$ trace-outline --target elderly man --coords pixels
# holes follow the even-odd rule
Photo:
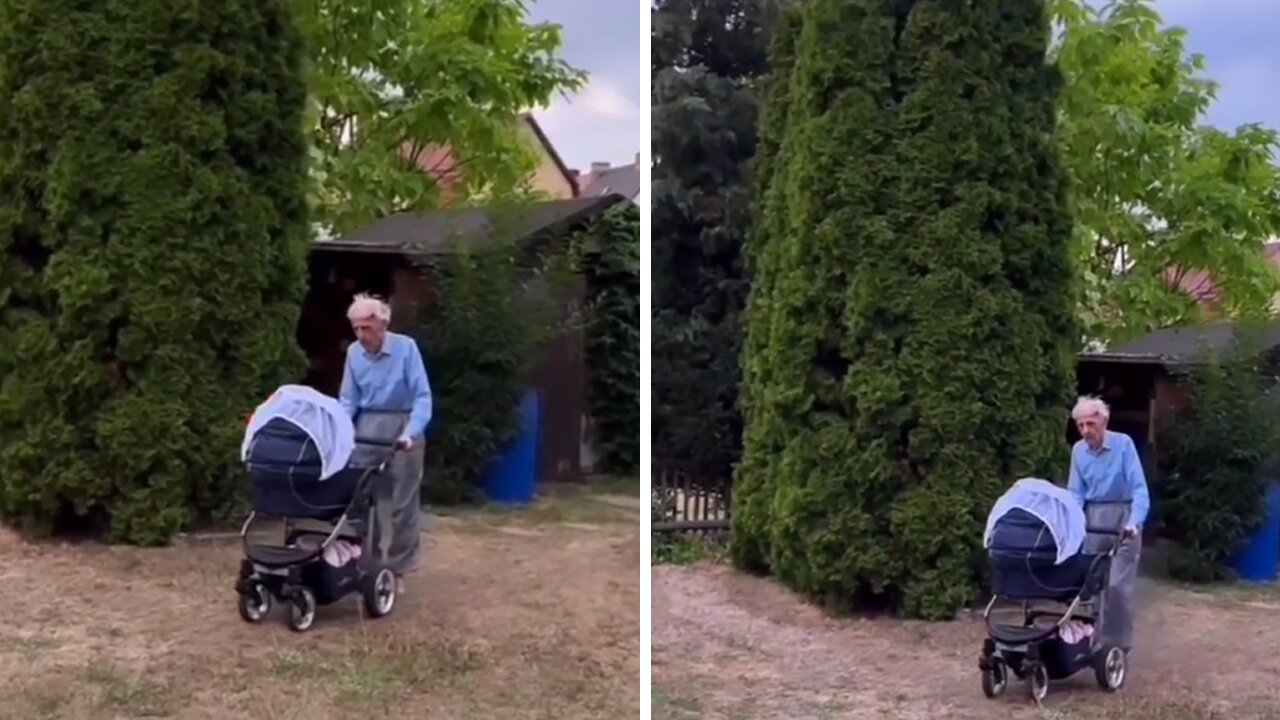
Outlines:
[[[432,395],[423,360],[416,342],[412,338],[388,331],[391,315],[391,308],[378,298],[357,294],[347,313],[357,341],[348,346],[339,400],[354,420],[357,438],[373,438],[395,443],[397,451],[388,467],[394,481],[378,502],[379,550],[383,562],[400,576],[412,569],[419,553],[420,490],[423,476],[423,434],[432,417]],[[358,444],[356,462],[370,463],[376,461],[377,449]]]
[[[1141,529],[1149,511],[1149,496],[1144,471],[1134,443],[1128,435],[1106,430],[1109,414],[1108,404],[1098,398],[1081,397],[1073,408],[1072,417],[1082,438],[1072,449],[1069,474],[1068,489],[1085,508],[1091,525],[1108,525],[1117,520],[1116,507],[1129,513],[1111,570],[1108,599],[1102,611],[1102,641],[1121,647],[1127,654],[1132,646],[1134,597],[1141,546]],[[1090,502],[1120,502],[1128,505],[1087,508]]]

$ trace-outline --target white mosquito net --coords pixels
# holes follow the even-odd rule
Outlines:
[[[1079,552],[1086,537],[1086,518],[1082,508],[1074,496],[1067,490],[1042,479],[1025,478],[1018,481],[997,500],[988,517],[984,537],[984,547],[989,547],[996,522],[1006,514],[1015,509],[1020,509],[1035,516],[1046,525],[1055,540],[1057,551],[1056,563],[1059,564]]]
[[[254,435],[271,420],[281,418],[294,424],[309,436],[319,450],[322,468],[320,479],[327,479],[346,467],[355,446],[355,430],[352,420],[338,401],[309,387],[298,385],[283,385],[270,398],[256,409],[247,426],[242,446],[241,461],[247,460]]]

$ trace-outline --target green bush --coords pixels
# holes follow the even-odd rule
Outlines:
[[[417,326],[409,332],[418,340],[432,384],[434,415],[426,437],[426,496],[429,501],[444,504],[482,501],[484,495],[478,484],[487,468],[519,432],[519,419],[515,411],[530,382],[543,348],[560,332],[567,331],[563,314],[568,278],[563,253],[530,263],[523,248],[513,242],[498,242],[483,246],[459,243],[455,249],[442,255],[434,265],[421,268],[434,299],[422,310]]]
[[[602,453],[602,472],[628,476],[638,471],[640,459],[639,428],[640,395],[639,262],[639,214],[637,205],[625,203],[604,215],[576,238],[575,247],[587,290],[586,323],[586,361],[589,385],[589,406],[596,430],[596,442]]]
[[[1077,341],[1070,250],[1071,227],[1053,145],[1057,74],[1044,61],[1050,28],[1043,1],[1003,0],[981,3],[813,0],[783,25],[762,120],[759,180],[764,209],[748,251],[753,281],[744,354],[745,456],[737,479],[733,557],[744,568],[767,569],[792,587],[839,608],[888,602],[910,616],[946,619],[980,593],[982,526],[991,504],[1016,477],[1061,477],[1066,469],[1065,416],[1074,383],[1073,356]]]
[[[0,260],[0,516],[38,534],[89,527],[116,541],[157,545],[230,500],[242,478],[236,459],[246,416],[276,385],[299,378],[303,364],[293,339],[306,278],[307,247],[305,105],[300,43],[283,0],[227,0],[216,5],[154,1],[85,4],[51,0],[0,0]]]
[[[1189,582],[1212,582],[1230,578],[1229,559],[1264,518],[1264,496],[1270,483],[1275,481],[1275,461],[1280,443],[1280,398],[1274,394],[1275,380],[1262,364],[1255,345],[1248,341],[1239,344],[1228,354],[1210,356],[1183,378],[1181,383],[1189,403],[1160,428],[1158,436],[1160,482],[1158,498],[1165,532],[1178,543],[1168,562],[1171,576]]]

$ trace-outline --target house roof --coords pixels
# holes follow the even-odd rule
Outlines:
[[[524,239],[569,228],[598,215],[624,200],[620,195],[611,194],[606,196],[537,202],[523,204],[443,210],[427,213],[398,213],[379,220],[361,229],[334,239],[314,241],[313,246],[315,250],[395,254],[420,257],[448,254],[461,245],[473,246]]]
[[[567,166],[550,140],[532,114],[526,113],[523,118],[545,149],[559,171],[568,182],[575,197],[581,194],[581,189],[576,174]]]
[[[627,165],[612,167],[597,173],[593,173],[587,177],[587,181],[581,192],[582,196],[598,196],[611,193],[621,195],[634,202],[640,192],[640,174],[638,164],[632,163]]]
[[[1082,354],[1081,359],[1086,361],[1143,364],[1182,364],[1193,363],[1204,357],[1205,353],[1219,353],[1230,350],[1238,339],[1245,339],[1235,323],[1217,323],[1208,325],[1171,328],[1158,330],[1104,351]],[[1270,351],[1280,347],[1280,322],[1270,322],[1259,327],[1261,350]]]

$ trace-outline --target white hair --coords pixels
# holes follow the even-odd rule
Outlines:
[[[352,321],[369,318],[376,319],[389,324],[391,319],[391,309],[388,304],[377,298],[367,294],[357,294],[347,312],[348,319]]]
[[[1098,415],[1105,423],[1109,418],[1109,407],[1106,402],[1097,397],[1089,396],[1080,396],[1070,414],[1075,421],[1087,417]]]

